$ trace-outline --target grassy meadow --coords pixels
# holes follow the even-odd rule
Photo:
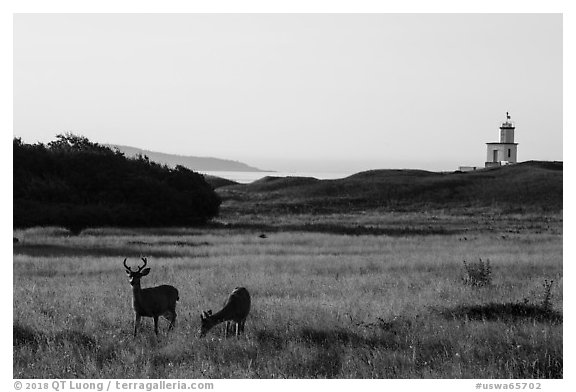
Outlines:
[[[351,234],[290,229],[266,232],[266,238],[260,238],[261,230],[223,225],[201,229],[91,229],[71,237],[66,230],[54,228],[14,230],[19,242],[14,244],[13,372],[14,378],[563,378],[562,323],[562,239],[561,216],[552,227],[540,219],[537,230],[525,223],[522,230],[443,231],[417,235]],[[152,318],[143,318],[139,335],[132,337],[131,291],[122,263],[124,257],[134,266],[141,256],[148,256],[149,276],[142,278],[142,288],[163,284],[173,284],[180,292],[175,330],[167,333],[168,321],[161,319],[159,339],[154,335]],[[198,337],[201,310],[217,311],[235,286],[246,286],[252,295],[252,307],[243,337],[223,339],[223,326],[217,326],[203,338]],[[466,273],[462,261],[474,262],[480,259],[491,262],[491,284],[478,287],[464,284]],[[544,280],[553,280],[546,307]],[[469,224],[471,217],[460,217],[458,227]],[[444,218],[427,219],[432,225]]]

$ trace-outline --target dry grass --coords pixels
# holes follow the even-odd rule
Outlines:
[[[475,233],[463,241],[461,235],[395,237],[379,236],[353,236],[299,232],[274,232],[261,239],[256,231],[213,229],[203,231],[179,229],[129,231],[113,229],[91,230],[75,238],[58,229],[37,229],[15,232],[20,241],[14,245],[14,378],[246,378],[250,377],[269,378],[559,378],[563,377],[562,327],[562,235],[555,233]],[[141,335],[132,338],[131,292],[121,264],[125,256],[135,262],[140,255],[148,257],[151,274],[142,280],[143,287],[169,283],[180,289],[176,330],[166,335],[167,322],[161,323],[161,339],[155,338],[151,319],[143,319]],[[234,287],[242,285],[250,290],[254,304],[246,325],[246,337],[223,340],[217,328],[198,339],[201,309],[217,309]],[[465,272],[462,260],[490,259],[492,284],[485,287],[471,287],[462,283]],[[542,303],[544,279],[555,280],[548,299],[554,317],[537,317],[518,311],[514,304],[535,305]],[[479,307],[485,314],[476,318]]]

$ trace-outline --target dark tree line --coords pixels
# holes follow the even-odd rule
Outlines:
[[[14,207],[14,227],[21,228],[36,226],[62,226],[76,233],[87,227],[115,226],[120,227],[155,227],[200,225],[217,215],[221,200],[201,175],[181,166],[173,169],[151,161],[145,156],[127,158],[119,151],[91,142],[87,138],[70,134],[56,136],[56,140],[47,144],[25,144],[18,137],[13,140],[14,181],[13,185]]]

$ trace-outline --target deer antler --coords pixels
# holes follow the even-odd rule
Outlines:
[[[127,266],[126,261],[127,259],[125,258],[123,262],[123,264],[127,271],[132,272],[133,272],[129,266]]]
[[[146,266],[147,262],[146,258],[142,257],[141,259],[142,259],[144,263],[141,267],[139,265],[138,268],[139,268],[138,271],[139,272]]]

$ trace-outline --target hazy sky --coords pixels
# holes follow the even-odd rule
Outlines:
[[[14,17],[14,134],[27,142],[49,142],[58,133],[71,131],[97,142],[128,145],[161,152],[239,160],[264,169],[312,171],[355,171],[372,168],[420,168],[432,170],[454,170],[460,165],[484,165],[487,142],[499,141],[499,125],[508,110],[517,126],[518,160],[562,160],[562,16],[558,14],[36,14],[19,14]]]

